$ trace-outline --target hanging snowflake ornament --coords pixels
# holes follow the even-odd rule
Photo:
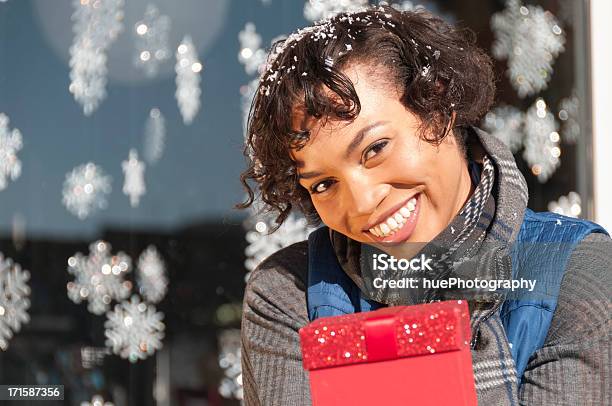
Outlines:
[[[255,24],[251,22],[247,22],[243,30],[239,32],[240,51],[238,57],[239,62],[244,65],[245,71],[248,75],[252,75],[258,72],[262,68],[266,61],[267,57],[267,52],[261,46],[262,41],[261,36],[257,33]]]
[[[144,179],[145,165],[143,162],[138,159],[138,152],[134,149],[130,149],[129,154],[129,158],[125,161],[122,162],[122,169],[124,173],[124,183],[122,191],[125,195],[129,196],[131,206],[136,208],[139,204],[141,196],[146,193],[146,188]]]
[[[23,144],[21,132],[15,128],[11,130],[9,127],[9,118],[4,113],[0,113],[0,191],[6,188],[9,180],[15,181],[20,176],[22,167],[21,162],[18,158],[17,154],[22,148]]]
[[[145,73],[148,77],[153,77],[157,75],[159,65],[170,58],[171,52],[169,47],[168,40],[171,24],[170,18],[165,15],[161,15],[159,10],[154,4],[149,4],[146,9],[145,14],[142,20],[137,22],[134,27],[136,50],[136,54],[134,58],[134,62],[137,67],[143,69]]]
[[[548,210],[552,212],[566,216],[577,218],[581,215],[582,211],[581,204],[581,199],[579,194],[573,191],[571,191],[568,195],[560,197],[557,201],[553,201],[548,204]]]
[[[492,51],[495,58],[508,61],[508,75],[512,85],[517,91],[520,97],[530,96],[538,93],[546,88],[553,71],[552,65],[556,57],[564,51],[565,35],[554,15],[538,6],[522,5],[521,0],[507,0],[505,10],[499,13],[494,14],[491,20],[491,26],[495,36]]]
[[[114,403],[107,401],[105,401],[103,397],[100,395],[94,395],[90,401],[85,401],[81,402],[80,406],[114,406]]]
[[[95,211],[107,208],[107,196],[111,191],[111,177],[105,174],[101,168],[90,162],[76,167],[70,172],[66,176],[63,187],[63,203],[67,210],[82,220],[86,218]]]
[[[315,229],[309,226],[305,218],[292,212],[278,229],[272,233],[269,232],[273,228],[274,220],[272,216],[268,214],[262,214],[261,203],[257,203],[251,211],[251,215],[245,222],[247,246],[245,250],[246,261],[245,266],[249,272],[253,270],[265,259],[277,251],[294,243],[306,240],[311,231]]]
[[[523,138],[523,133],[522,128],[525,114],[518,109],[512,106],[500,106],[489,112],[485,117],[483,124],[483,129],[498,138],[508,146],[510,150],[514,153],[518,152],[522,146]]]
[[[166,275],[166,271],[164,263],[156,248],[151,244],[140,256],[138,262],[136,279],[141,295],[148,301],[152,303],[156,303],[162,300],[167,291],[168,281]]]
[[[558,117],[561,121],[561,132],[563,140],[573,145],[578,140],[581,131],[579,121],[579,110],[580,102],[577,96],[575,94],[567,98],[562,99],[559,104]]]
[[[0,251],[0,349],[4,351],[8,346],[8,342],[13,336],[13,334],[19,332],[22,326],[30,321],[28,310],[30,306],[30,288],[27,283],[30,277],[30,273],[26,270],[23,270],[20,265],[15,263],[9,258],[5,258]]]
[[[560,137],[558,131],[558,125],[553,114],[548,111],[547,106],[544,100],[539,98],[533,106],[526,112],[524,127],[525,132],[523,158],[530,165],[532,172],[538,179],[542,183],[546,182],[558,167],[560,163],[561,150],[559,146]]]
[[[72,16],[74,37],[70,50],[70,81],[69,90],[73,95],[76,101],[81,104],[85,115],[91,115],[106,96],[107,69],[106,65],[107,61],[106,51],[116,39],[122,29],[124,0],[73,0],[74,12]]]
[[[152,108],[149,113],[145,126],[144,147],[144,157],[146,162],[151,165],[156,163],[161,157],[163,153],[165,144],[166,132],[165,118],[158,108]]]
[[[76,278],[67,284],[67,290],[68,296],[74,303],[78,304],[84,301],[88,302],[88,309],[92,314],[100,315],[110,309],[111,300],[119,301],[127,298],[131,294],[132,283],[125,280],[125,275],[131,271],[131,258],[121,251],[114,256],[111,252],[111,244],[100,240],[90,244],[88,257],[78,253],[68,259],[68,272]]]
[[[176,73],[176,85],[177,89],[175,94],[182,117],[185,124],[190,124],[200,108],[200,97],[201,93],[200,84],[200,73],[203,67],[198,58],[197,51],[190,37],[186,36],[177,48],[176,57],[177,62],[175,67]]]
[[[304,17],[309,21],[313,22],[329,18],[342,12],[356,12],[365,8],[368,6],[368,0],[308,0],[304,6]]]
[[[246,137],[248,125],[248,120],[251,106],[254,98],[256,94],[259,83],[259,79],[255,78],[246,85],[241,86],[240,90],[241,96],[241,106],[243,121],[243,133]]]
[[[234,399],[243,400],[243,386],[241,366],[241,350],[240,329],[230,329],[221,332],[218,336],[219,352],[218,361],[219,365],[222,370],[224,375],[220,382],[218,390],[220,395],[227,399]]]
[[[144,359],[151,355],[157,350],[162,348],[162,342],[165,327],[162,321],[164,316],[162,312],[157,312],[154,306],[140,301],[137,295],[133,295],[130,300],[116,305],[113,311],[108,311],[105,326],[106,345],[117,355],[134,363],[140,359]]]

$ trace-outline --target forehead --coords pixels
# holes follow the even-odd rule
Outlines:
[[[351,142],[352,136],[364,127],[378,121],[391,121],[405,119],[406,109],[400,101],[400,90],[389,81],[379,79],[384,73],[370,66],[354,65],[342,71],[351,81],[359,98],[360,108],[358,116],[352,121],[346,121],[330,118],[317,119],[307,114],[303,105],[295,107],[292,114],[292,126],[295,131],[309,130],[310,134],[309,140],[301,150],[295,149],[291,151],[291,156],[298,164],[311,152],[320,153],[321,151],[312,151],[320,148],[340,147]],[[329,96],[333,99],[334,95],[329,89]]]

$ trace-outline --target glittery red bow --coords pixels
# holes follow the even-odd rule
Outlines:
[[[356,363],[371,362],[404,357],[459,350],[469,345],[470,334],[468,306],[466,300],[439,302],[413,306],[403,306],[389,307],[370,312],[359,313],[318,319],[300,329],[300,334],[304,368],[309,370]]]

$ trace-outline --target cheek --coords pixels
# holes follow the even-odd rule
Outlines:
[[[421,184],[427,182],[436,172],[435,168],[436,162],[436,155],[428,146],[424,146],[419,143],[405,141],[396,148],[385,162],[384,171],[397,177],[396,182],[406,184]]]

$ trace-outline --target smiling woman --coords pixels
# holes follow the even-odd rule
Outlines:
[[[470,306],[474,375],[479,404],[604,404],[610,395],[600,391],[610,374],[609,365],[597,360],[609,358],[609,322],[605,311],[596,311],[609,305],[612,243],[605,230],[591,222],[527,210],[527,187],[507,146],[474,126],[493,104],[494,84],[490,58],[474,45],[473,36],[422,10],[401,12],[385,6],[340,15],[300,30],[274,45],[252,106],[246,148],[249,165],[241,178],[250,196],[239,208],[251,206],[258,188],[262,201],[278,214],[278,225],[297,207],[312,223],[324,223],[307,241],[285,248],[264,261],[251,275],[245,292],[242,323],[243,379],[247,404],[310,404],[309,379],[301,364],[298,330],[313,319],[385,307],[452,299],[467,299]],[[533,289],[512,294],[501,290],[455,288],[392,289],[396,284],[374,284],[382,275],[370,259],[382,251],[395,257],[440,259],[418,276],[431,280],[477,280],[488,286],[501,286],[500,281],[531,280]],[[393,274],[394,280],[406,280],[412,271],[403,268]],[[589,331],[591,339],[587,346],[575,331]]]

